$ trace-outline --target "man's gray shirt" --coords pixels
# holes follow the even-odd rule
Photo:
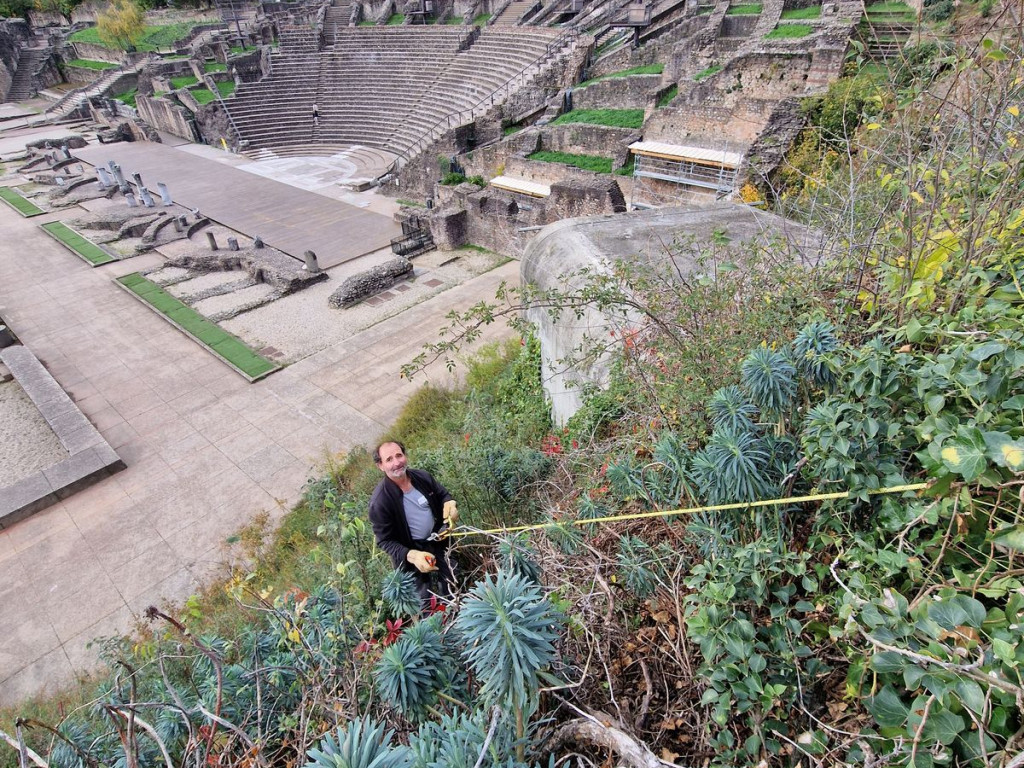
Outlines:
[[[403,505],[411,537],[415,540],[424,540],[432,533],[434,525],[434,518],[427,499],[420,491],[413,488],[408,492],[403,494]]]

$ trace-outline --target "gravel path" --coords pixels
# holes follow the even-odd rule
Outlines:
[[[68,454],[34,404],[15,380],[0,384],[0,486],[9,486],[66,458]]]
[[[415,279],[401,283],[389,290],[390,298],[377,304],[364,302],[348,309],[331,309],[327,303],[328,298],[350,274],[363,270],[373,263],[394,257],[390,252],[356,260],[331,269],[329,279],[220,323],[221,327],[239,337],[256,349],[269,346],[283,353],[283,362],[292,363],[300,360],[427,299],[437,293],[462,283],[503,263],[505,259],[497,254],[467,250],[454,252],[433,251],[414,258]]]

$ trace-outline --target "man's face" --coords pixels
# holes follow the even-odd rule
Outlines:
[[[377,465],[390,479],[397,480],[404,476],[406,472],[407,459],[400,446],[396,443],[384,443],[379,450],[381,460]]]

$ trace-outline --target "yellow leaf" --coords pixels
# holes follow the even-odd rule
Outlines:
[[[911,197],[917,202],[922,204],[925,202],[923,197],[916,191],[911,192]]]
[[[289,640],[293,643],[298,644],[301,642],[301,636],[296,628],[292,628],[287,635]]]
[[[880,129],[881,125],[877,123],[869,123],[864,127],[868,130],[875,130]]]
[[[1016,472],[1019,467],[1024,466],[1024,450],[1005,444],[1001,448],[1002,455],[1007,466]]]
[[[960,461],[959,452],[954,446],[947,446],[942,449],[940,454],[943,460],[949,464],[958,465]]]
[[[1019,116],[1020,112],[1019,107],[1015,106],[1010,106],[1007,110],[1011,115],[1015,117]]]

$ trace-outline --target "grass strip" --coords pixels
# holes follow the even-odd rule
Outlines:
[[[24,217],[30,217],[39,215],[45,213],[45,211],[23,196],[12,187],[0,187],[0,198],[10,205]]]
[[[803,24],[780,24],[772,31],[765,35],[765,39],[795,39],[805,37],[813,33],[814,29],[812,26]]]
[[[595,83],[606,80],[627,77],[634,75],[661,74],[664,69],[664,64],[655,64],[640,66],[603,75],[590,79],[579,84],[576,88],[583,88]]]
[[[195,25],[195,22],[183,22],[167,25],[147,25],[136,44],[136,50],[144,52],[154,52],[160,49],[169,48],[177,41],[187,36]],[[93,44],[112,49],[114,48],[101,38],[98,28],[94,26],[74,32],[68,39],[72,42],[79,42]]]
[[[678,85],[674,85],[664,93],[662,95],[658,100],[657,104],[657,108],[662,108],[669,105],[675,98],[678,94]]]
[[[115,280],[124,288],[134,294],[156,311],[163,315],[178,328],[206,347],[251,381],[256,381],[281,368],[279,364],[273,362],[256,353],[242,341],[207,319],[156,284],[137,273],[131,273]]]
[[[74,59],[67,62],[66,66],[70,67],[87,69],[99,71],[112,69],[116,69],[118,65],[110,62],[82,59]]]
[[[698,82],[720,72],[723,68],[723,65],[718,64],[714,64],[697,73],[693,77],[694,81]]]
[[[612,173],[613,159],[590,155],[580,155],[560,152],[546,151],[538,151],[529,155],[527,159],[545,162],[563,164],[589,171],[604,173]]]
[[[115,261],[113,257],[103,249],[69,227],[60,221],[42,224],[41,228],[85,261],[93,266],[97,266]]]
[[[781,13],[781,20],[803,20],[816,19],[821,17],[822,9],[821,5],[813,5],[809,7],[786,10]]]
[[[194,85],[198,83],[198,78],[192,75],[186,75],[184,76],[174,77],[170,79],[172,89],[176,90]]]
[[[739,5],[731,6],[727,11],[725,15],[728,16],[757,15],[762,12],[762,4],[741,4]]]
[[[644,109],[582,109],[580,110],[572,110],[560,116],[550,124],[555,125],[560,125],[577,123],[599,125],[611,127],[632,128],[639,128],[643,125]]]
[[[200,104],[206,104],[213,101],[216,96],[207,88],[200,88],[191,91],[192,97]],[[217,82],[217,89],[221,97],[225,98],[233,94],[236,85],[234,81]]]

